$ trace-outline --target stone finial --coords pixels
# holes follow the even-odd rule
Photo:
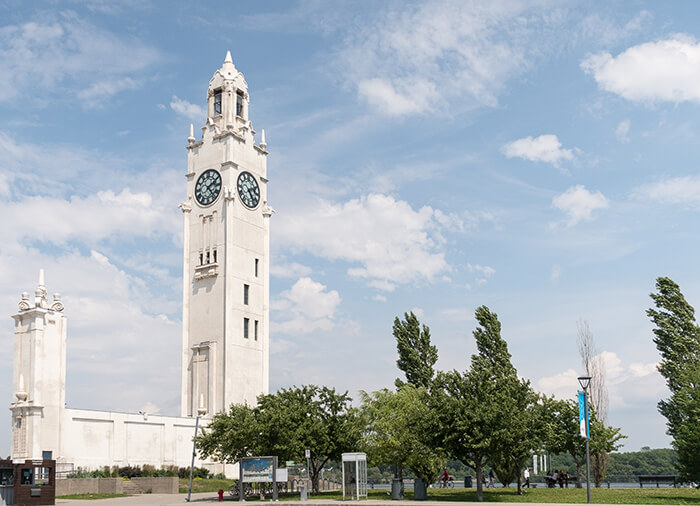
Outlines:
[[[18,305],[20,311],[24,311],[29,309],[31,308],[31,304],[29,298],[29,293],[24,291],[21,295],[21,300]]]
[[[261,131],[261,136],[260,147],[264,150],[265,150],[267,146],[265,136],[265,131],[263,128]]]
[[[194,136],[194,127],[192,123],[190,125],[190,131],[188,139],[187,139],[189,144],[193,144],[196,140],[196,139]]]
[[[37,288],[35,292],[35,307],[47,308],[47,292],[44,283],[44,270],[40,268],[39,279],[39,283]]]
[[[53,302],[51,306],[51,310],[61,312],[64,310],[64,306],[61,300],[61,296],[58,292],[53,295]]]
[[[229,49],[226,54],[225,61],[224,63],[233,63],[231,53]]]

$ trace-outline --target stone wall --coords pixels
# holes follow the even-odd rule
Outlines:
[[[135,494],[149,493],[168,494],[178,494],[179,481],[177,477],[136,477],[126,481],[121,478],[72,478],[56,480],[56,496],[60,496],[76,494],[105,494],[109,493],[114,494],[120,494],[124,493]]]

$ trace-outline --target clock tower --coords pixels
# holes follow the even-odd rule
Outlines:
[[[192,417],[203,409],[209,416],[226,409],[234,402],[255,405],[257,396],[269,390],[269,221],[273,211],[267,204],[266,144],[263,130],[258,145],[249,115],[249,95],[244,77],[233,64],[231,54],[227,52],[223,66],[213,74],[207,92],[207,116],[200,141],[196,139],[191,125],[187,148],[187,198],[180,204],[184,217],[182,374],[181,415]]]

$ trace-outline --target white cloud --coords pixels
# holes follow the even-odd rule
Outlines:
[[[515,157],[537,162],[543,162],[550,163],[556,167],[563,161],[569,161],[574,159],[574,155],[570,149],[564,149],[557,136],[552,134],[545,134],[535,138],[530,136],[506,143],[501,149],[502,153],[509,158]]]
[[[282,292],[273,303],[273,310],[284,315],[281,320],[274,320],[272,331],[287,334],[305,334],[320,330],[330,331],[335,325],[334,318],[337,307],[342,300],[336,290],[328,291],[326,286],[307,277],[302,277],[288,290]]]
[[[374,21],[359,28],[355,23],[338,60],[338,64],[348,83],[357,83],[358,97],[382,113],[393,116],[438,112],[453,113],[457,110],[483,105],[496,106],[498,94],[509,78],[522,72],[528,65],[529,36],[556,18],[549,9],[545,10],[524,2],[513,2],[433,0],[412,5],[402,3],[397,9],[375,10]]]
[[[616,129],[616,136],[620,142],[626,143],[629,142],[629,132],[631,124],[630,119],[622,120],[618,125]]]
[[[663,378],[657,371],[655,363],[625,363],[615,352],[604,351],[599,356],[605,364],[606,378],[611,412],[636,404],[640,405],[656,401],[664,396],[666,390]],[[580,388],[577,378],[580,374],[572,368],[549,376],[540,378],[535,383],[538,390],[546,394],[562,399],[573,399],[576,393]]]
[[[582,221],[588,221],[593,219],[592,213],[596,210],[603,209],[609,207],[609,200],[599,191],[594,193],[589,191],[582,185],[576,185],[568,189],[562,194],[554,198],[552,202],[553,207],[562,210],[570,217],[567,226],[573,226]]]
[[[104,99],[119,91],[139,86],[134,74],[141,73],[159,60],[160,54],[156,49],[133,38],[121,38],[104,29],[93,26],[70,11],[45,13],[25,24],[5,25],[0,30],[0,101],[13,100],[22,95],[30,96],[39,103],[56,95],[75,95],[89,101],[93,106],[100,92]]]
[[[184,116],[196,124],[202,123],[206,117],[206,112],[204,107],[199,105],[190,103],[173,95],[170,106],[173,111]]]
[[[561,269],[560,265],[556,264],[554,264],[551,269],[550,278],[550,280],[554,281],[559,279],[561,275]]]
[[[631,197],[646,200],[652,200],[666,204],[673,204],[690,205],[696,207],[700,206],[700,175],[694,175],[667,179],[658,182],[642,185],[633,190]]]
[[[293,251],[303,251],[331,260],[342,260],[355,264],[348,269],[349,276],[367,280],[368,284],[381,290],[390,291],[400,284],[424,280],[430,281],[449,269],[441,248],[444,240],[440,235],[440,224],[436,218],[436,211],[427,205],[415,211],[408,203],[385,195],[372,194],[340,204],[309,196],[305,204],[279,213],[279,222],[276,226],[276,242]]]
[[[482,274],[485,277],[491,277],[496,271],[492,267],[486,266],[482,266],[478,264],[473,265],[471,264],[467,264],[467,269],[468,267],[469,272]]]
[[[654,42],[649,42],[631,47],[614,57],[609,53],[605,52],[589,56],[581,63],[581,67],[586,73],[591,74],[602,89],[619,95],[631,101],[652,102],[670,101],[676,103],[687,101],[700,102],[700,88],[697,84],[700,80],[700,43],[690,36],[680,34],[671,38]]]
[[[181,222],[171,209],[158,205],[154,205],[151,195],[144,192],[133,192],[127,187],[117,194],[111,190],[100,191],[85,198],[74,197],[67,199],[38,196],[29,197],[18,201],[7,201],[0,203],[0,211],[6,218],[3,232],[5,242],[18,242],[23,240],[38,241],[54,244],[63,244],[67,241],[75,239],[92,243],[115,236],[144,237],[163,234],[173,236],[180,235]]]
[[[270,266],[270,275],[280,278],[296,278],[304,276],[308,277],[313,270],[309,267],[296,262],[286,262],[280,261],[278,262],[272,262]]]

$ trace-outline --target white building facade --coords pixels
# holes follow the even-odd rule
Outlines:
[[[267,205],[266,148],[263,130],[260,143],[256,145],[252,125],[248,117],[249,103],[247,84],[227,53],[223,66],[212,77],[207,92],[208,113],[201,140],[194,139],[192,124],[187,146],[186,199],[180,205],[184,218],[181,416],[166,416],[66,408],[65,397],[67,320],[59,293],[49,300],[42,272],[33,297],[23,292],[15,319],[15,330],[12,413],[12,459],[33,459],[50,458],[76,468],[93,469],[105,466],[147,465],[189,467],[196,416],[202,415],[204,420],[236,403],[255,404],[258,395],[269,392],[269,220],[273,210]],[[208,467],[215,472],[223,472],[223,465],[198,460],[195,465]]]

